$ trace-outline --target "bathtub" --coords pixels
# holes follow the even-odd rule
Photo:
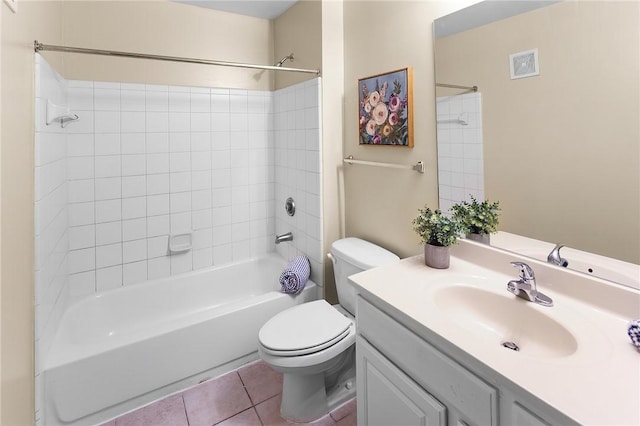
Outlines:
[[[280,293],[278,279],[285,261],[274,253],[249,261],[216,267],[126,287],[87,298],[69,307],[63,316],[44,365],[44,424],[97,424],[206,379],[232,370],[245,363],[257,358],[257,335],[262,324],[275,314],[294,305],[317,299],[318,295],[316,284],[309,280],[302,294],[292,296]]]

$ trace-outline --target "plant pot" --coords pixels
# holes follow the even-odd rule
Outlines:
[[[483,244],[490,245],[490,234],[467,233],[466,236],[467,239],[478,242]]]
[[[432,244],[425,244],[424,247],[424,253],[425,265],[438,269],[445,269],[449,267],[450,259],[450,252],[449,247],[430,245]]]

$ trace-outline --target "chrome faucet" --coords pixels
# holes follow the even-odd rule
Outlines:
[[[560,253],[560,249],[565,246],[562,244],[557,244],[554,248],[549,254],[546,260],[550,263],[564,267],[567,267],[569,263],[566,259],[561,257]]]
[[[275,244],[278,244],[282,242],[291,241],[293,240],[293,234],[290,232],[284,234],[278,235],[275,236]]]
[[[545,306],[554,306],[551,298],[537,291],[537,289],[534,272],[530,266],[522,262],[511,262],[512,266],[520,268],[520,280],[513,280],[508,282],[507,287],[508,291],[526,300]]]

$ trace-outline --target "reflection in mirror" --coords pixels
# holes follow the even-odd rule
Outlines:
[[[434,21],[436,83],[463,86],[462,88],[436,86],[440,206],[443,210],[470,195],[500,202],[502,211],[500,230],[552,244],[561,243],[573,249],[636,264],[640,263],[640,57],[640,2],[620,2],[563,1],[559,2],[485,1]],[[537,7],[526,11],[512,9],[521,5]],[[537,52],[537,64],[531,64],[533,49]],[[464,87],[478,86],[477,93]]]

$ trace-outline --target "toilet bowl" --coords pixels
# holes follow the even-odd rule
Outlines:
[[[355,396],[355,289],[348,281],[348,276],[399,259],[396,255],[369,242],[356,238],[346,238],[333,242],[329,257],[333,260],[339,304],[333,306],[323,299],[298,305],[281,312],[273,317],[264,324],[259,333],[258,351],[261,358],[275,370],[283,373],[283,389],[281,412],[283,418],[296,422],[308,422],[321,417],[339,405]]]

